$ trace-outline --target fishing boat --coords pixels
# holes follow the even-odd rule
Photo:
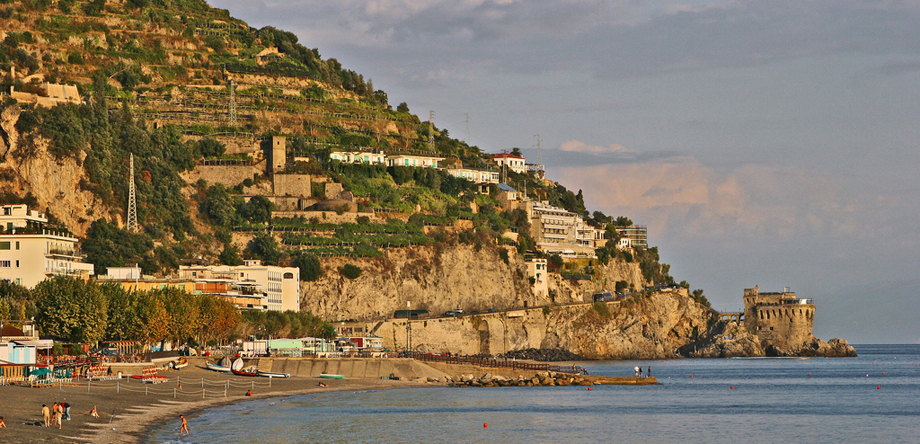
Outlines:
[[[234,375],[251,377],[258,376],[258,371],[254,368],[250,368],[246,369],[231,369],[231,371]]]
[[[210,363],[206,363],[207,369],[219,372],[225,373],[229,373],[232,369],[230,367],[218,365]]]
[[[231,370],[240,370],[244,367],[244,363],[242,358],[236,358],[230,366]]]
[[[330,379],[344,379],[344,375],[328,374],[322,374],[318,376],[321,378]]]
[[[259,376],[263,377],[282,378],[290,378],[290,374],[286,373],[274,372],[269,372],[257,370],[258,377]]]
[[[176,361],[171,361],[170,366],[174,369],[179,370],[188,366],[188,362],[186,358],[181,358]]]

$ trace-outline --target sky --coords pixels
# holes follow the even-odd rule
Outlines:
[[[210,0],[256,28],[270,25],[295,33],[303,44],[373,80],[374,87],[386,91],[393,107],[403,101],[425,121],[433,110],[435,125],[491,154],[520,147],[530,163],[541,155],[548,177],[573,190],[583,189],[588,210],[626,217],[648,228],[650,245],[657,246],[675,279],[703,289],[714,308],[727,311],[741,310],[743,289],[758,285],[762,292],[789,289],[816,302],[815,336],[825,340],[838,336],[854,343],[920,343],[920,110],[920,0],[856,0],[688,1],[650,0]]]

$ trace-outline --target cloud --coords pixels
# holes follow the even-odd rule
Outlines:
[[[583,142],[576,140],[572,140],[561,143],[560,150],[574,152],[582,152],[604,154],[637,154],[638,152],[627,148],[622,145],[617,144],[613,144],[605,146],[592,145],[588,145]]]

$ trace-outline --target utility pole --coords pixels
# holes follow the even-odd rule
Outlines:
[[[428,133],[428,151],[434,151],[434,139],[433,132],[434,124],[433,126],[434,111],[430,110],[429,122]]]
[[[133,152],[130,156],[130,168],[129,187],[128,210],[126,223],[126,227],[129,231],[136,232],[138,231],[138,227],[136,205],[136,193],[134,177],[134,163]]]
[[[541,138],[540,134],[536,134],[535,136],[537,139],[538,160],[538,165],[543,165],[542,154],[541,142]]]
[[[235,82],[231,77],[230,82],[229,110],[230,118],[230,125],[236,129],[237,123],[237,109],[235,99]]]
[[[470,137],[469,118],[469,114],[465,112],[465,120],[466,128],[467,138],[466,142],[468,146],[471,146]]]

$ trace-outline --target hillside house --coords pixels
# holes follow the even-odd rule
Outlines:
[[[520,174],[525,174],[528,170],[525,158],[513,154],[504,153],[500,154],[496,154],[492,155],[493,160],[500,167],[506,168],[511,171]]]
[[[240,266],[219,265],[205,266],[179,266],[179,279],[192,279],[196,286],[196,291],[231,298],[240,308],[253,309],[262,309],[273,311],[300,310],[300,293],[299,268],[262,265],[261,261],[251,260]]]
[[[418,155],[408,155],[401,154],[397,155],[387,156],[386,161],[388,166],[405,166],[422,167],[439,168],[439,162],[445,161],[444,157]]]

